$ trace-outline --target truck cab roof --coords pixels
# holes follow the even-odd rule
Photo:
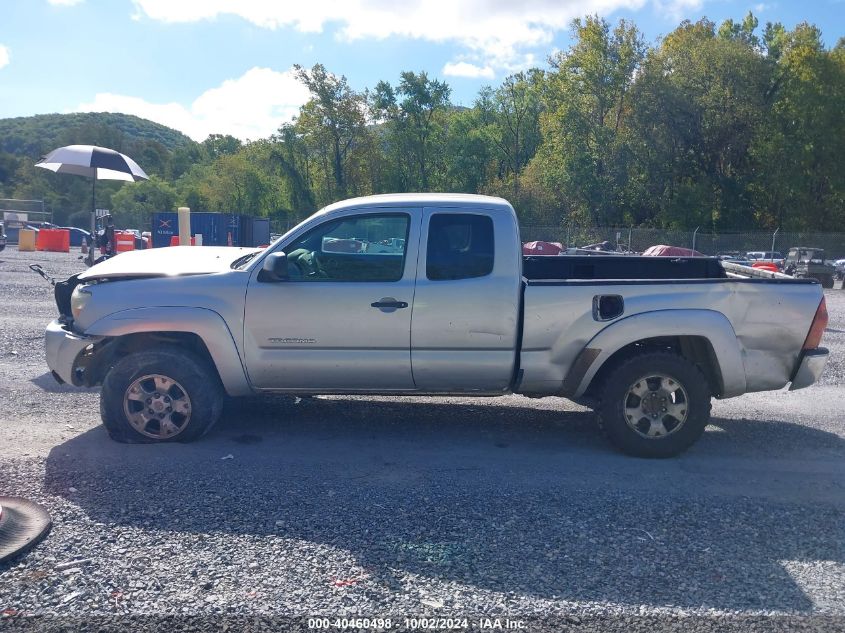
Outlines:
[[[399,193],[397,194],[380,194],[349,199],[334,203],[323,208],[318,214],[327,214],[353,208],[380,207],[429,207],[433,206],[442,207],[476,207],[488,209],[501,209],[508,212],[512,212],[512,206],[502,198],[475,194],[445,193]]]

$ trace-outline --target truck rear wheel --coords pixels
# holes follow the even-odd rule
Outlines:
[[[667,352],[647,352],[624,361],[607,375],[602,391],[602,397],[598,412],[599,426],[610,442],[627,454],[640,457],[658,458],[675,456],[687,449],[702,435],[710,417],[710,389],[706,378],[697,366],[677,355]]]
[[[834,281],[832,275],[824,274],[816,275],[816,277],[820,282],[823,288],[828,289],[832,289],[834,286]]]
[[[223,400],[223,390],[214,371],[196,355],[185,350],[169,348],[155,348],[147,351],[136,352],[124,357],[114,365],[105,377],[100,400],[100,410],[103,423],[112,439],[119,442],[132,443],[188,442],[198,438],[207,432],[220,416]]]

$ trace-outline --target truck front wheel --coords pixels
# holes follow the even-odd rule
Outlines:
[[[213,370],[195,354],[181,349],[155,348],[150,350],[132,353],[119,360],[106,375],[101,393],[100,410],[103,423],[112,439],[123,443],[153,443],[177,441],[185,442],[197,439],[209,430],[220,416],[223,400],[223,390]]]
[[[598,409],[599,424],[606,437],[618,448],[629,455],[653,458],[675,456],[687,449],[702,435],[710,417],[710,389],[706,378],[697,366],[677,355],[666,352],[648,352],[626,360],[608,374],[603,387],[601,403]]]

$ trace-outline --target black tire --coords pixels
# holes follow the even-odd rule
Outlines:
[[[621,451],[632,456],[651,458],[663,458],[675,456],[686,450],[699,439],[710,419],[710,389],[706,378],[698,367],[680,356],[667,352],[647,352],[622,362],[607,374],[601,390],[601,404],[597,410],[599,426],[610,442]],[[628,397],[639,398],[630,391],[654,373],[667,377],[667,384],[677,384],[684,396],[675,394],[671,398],[679,398],[670,404],[677,407],[679,402],[686,402],[687,406],[681,410],[687,417],[681,422],[670,415],[657,421],[669,431],[665,435],[645,438],[643,429],[635,430],[638,420],[629,421],[626,406],[632,404]],[[651,397],[653,381],[647,384],[647,394]]]
[[[120,359],[108,372],[103,383],[100,404],[101,419],[112,440],[124,443],[136,443],[187,442],[197,439],[209,431],[219,418],[222,410],[224,391],[215,371],[199,357],[189,351],[177,348],[160,347],[130,354]],[[174,398],[182,398],[187,394],[189,411],[187,416],[181,415],[178,423],[183,425],[179,431],[168,437],[162,436],[161,428],[157,429],[160,437],[152,437],[141,432],[130,421],[124,402],[127,392],[139,379],[153,375],[165,377],[176,383]],[[154,424],[146,426],[146,432],[156,435],[156,428]],[[127,407],[134,406],[134,402],[127,402]]]
[[[826,289],[832,289],[834,286],[834,281],[832,275],[820,275],[820,279],[822,287]]]

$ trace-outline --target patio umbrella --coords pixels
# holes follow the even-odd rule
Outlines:
[[[57,173],[78,175],[92,178],[92,207],[91,226],[92,236],[96,234],[95,202],[96,190],[96,180],[102,179],[132,181],[147,180],[148,177],[138,164],[128,156],[111,149],[90,145],[70,145],[53,150],[34,165]]]

